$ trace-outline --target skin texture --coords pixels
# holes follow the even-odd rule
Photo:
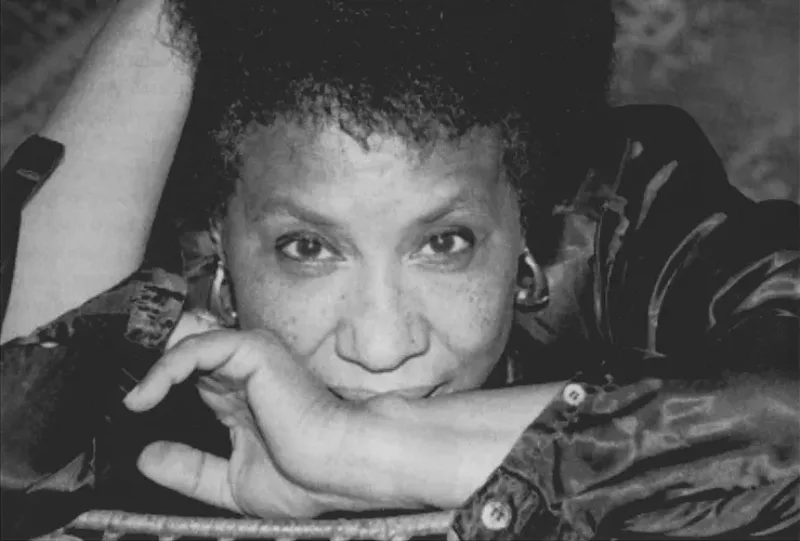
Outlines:
[[[460,138],[449,138],[443,129],[439,138],[422,147],[385,129],[370,136],[367,150],[339,129],[337,122],[303,122],[283,117],[270,126],[252,130],[242,145],[241,179],[230,202],[222,233],[224,256],[231,275],[242,329],[268,329],[283,342],[293,357],[342,398],[358,400],[393,392],[412,398],[476,388],[484,381],[503,352],[513,318],[513,299],[518,257],[524,248],[516,196],[501,167],[499,139],[491,129],[477,127]]]

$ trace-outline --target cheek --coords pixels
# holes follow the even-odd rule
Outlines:
[[[496,275],[482,279],[475,279],[454,291],[446,298],[439,300],[429,315],[433,332],[437,335],[448,353],[446,357],[447,373],[451,375],[450,392],[472,389],[480,387],[500,360],[505,349],[513,320],[513,281]]]
[[[236,307],[242,329],[265,329],[275,333],[295,355],[307,357],[336,325],[335,311],[337,286],[329,280],[318,280],[302,282],[288,279],[278,270],[275,258],[267,253],[257,235],[239,234],[232,228],[226,242],[226,258],[236,296]]]
[[[456,284],[452,284],[448,287],[429,287],[426,305],[426,312],[434,332],[438,334],[449,350],[457,352],[465,361],[477,357],[497,355],[502,351],[513,317],[513,298],[514,274],[501,268],[491,272],[485,272],[466,276]]]

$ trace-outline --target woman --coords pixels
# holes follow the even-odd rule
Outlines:
[[[206,223],[207,259],[182,271],[163,245],[133,276],[27,336],[3,345],[3,488],[18,532],[47,531],[27,518],[51,501],[59,504],[46,526],[59,526],[87,507],[124,506],[168,513],[170,508],[118,493],[138,460],[139,471],[162,486],[229,512],[266,516],[314,516],[331,512],[433,507],[458,509],[452,531],[462,539],[751,536],[791,536],[798,522],[797,271],[796,206],[785,202],[752,203],[729,186],[717,157],[695,124],[678,110],[654,107],[608,110],[604,97],[614,28],[610,8],[600,3],[423,4],[357,8],[343,3],[231,3],[222,13],[213,3],[171,2],[172,40],[192,66],[174,77],[169,97],[195,90],[176,170],[191,165],[191,182],[169,184],[164,203],[187,230]],[[146,236],[160,184],[127,192],[146,212],[124,257],[135,262],[137,240]],[[160,5],[123,8],[115,24],[135,35],[138,23],[156,21]],[[186,114],[185,100],[171,99],[165,109],[179,126]],[[38,257],[23,231],[18,270]],[[24,278],[14,279],[18,305],[27,297]],[[212,309],[213,319],[187,310],[199,306]],[[27,230],[48,229],[29,217]],[[139,120],[151,129],[164,119]],[[208,410],[197,405],[194,383]]]

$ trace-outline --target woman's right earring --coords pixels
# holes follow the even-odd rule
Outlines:
[[[521,311],[528,312],[538,311],[546,307],[549,302],[549,289],[546,276],[529,251],[526,249],[521,259],[520,268],[530,272],[531,277],[524,280],[530,283],[518,286],[515,299],[517,305]]]

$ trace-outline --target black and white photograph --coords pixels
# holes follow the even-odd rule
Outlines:
[[[0,0],[0,318],[0,537],[3,541],[352,540],[800,540],[800,3],[796,0]]]

